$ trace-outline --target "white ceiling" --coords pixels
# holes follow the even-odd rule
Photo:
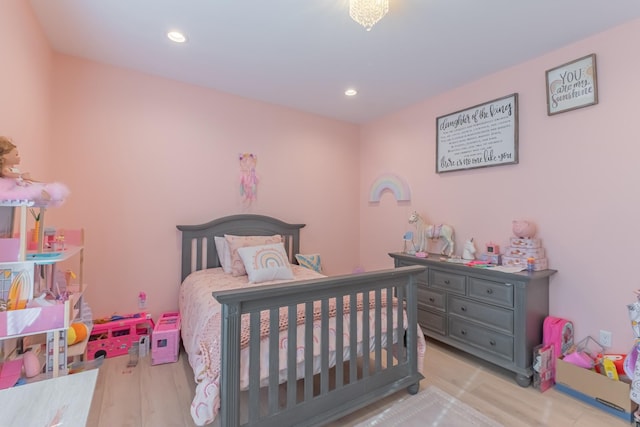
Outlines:
[[[225,92],[355,123],[364,123],[499,70],[538,56],[591,35],[640,17],[640,0],[390,0],[390,12],[368,33],[348,16],[348,0],[29,0],[55,51],[211,88]],[[188,36],[188,43],[177,45],[165,38],[166,31],[179,29]],[[343,93],[347,87],[354,87],[360,92],[356,98],[347,98]]]

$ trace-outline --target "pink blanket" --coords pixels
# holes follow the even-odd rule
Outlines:
[[[260,323],[260,339],[268,338],[270,330],[270,317],[268,312],[262,312]],[[246,316],[242,323],[240,344],[242,349],[246,348],[249,344],[250,336],[250,328]],[[279,314],[279,331],[282,332],[288,329],[288,311],[287,307],[281,307]],[[306,317],[305,307],[301,304],[297,310],[297,317],[296,321],[298,326],[304,324]],[[315,300],[313,310],[313,320],[316,321],[320,320],[322,316],[321,302]],[[337,314],[337,305],[334,297],[328,301],[329,305],[328,310],[329,317],[334,318]],[[345,295],[343,302],[342,314],[346,315],[351,312],[350,297]],[[362,294],[357,294],[356,311],[362,311],[364,306]],[[372,309],[376,306],[373,291],[369,300],[369,308]],[[387,305],[386,295],[381,294],[381,308],[385,308]],[[394,307],[398,305],[395,298],[392,303]]]

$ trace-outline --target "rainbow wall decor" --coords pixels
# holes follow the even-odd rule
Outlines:
[[[376,179],[373,183],[370,190],[369,202],[379,202],[383,193],[386,191],[392,192],[397,201],[410,201],[411,199],[409,186],[402,178],[394,174],[383,174]]]

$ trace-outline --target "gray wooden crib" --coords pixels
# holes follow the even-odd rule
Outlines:
[[[406,387],[411,394],[417,393],[422,376],[417,370],[417,276],[426,269],[414,266],[388,270],[218,292],[213,295],[222,304],[221,406],[219,417],[222,426],[317,426],[330,422]],[[295,263],[295,254],[299,252],[299,234],[304,224],[288,224],[274,218],[258,215],[236,215],[218,219],[202,225],[177,226],[182,233],[182,280],[193,271],[220,266],[213,237],[227,235],[282,235],[291,262]],[[260,334],[251,333],[248,347],[249,376],[247,412],[240,410],[241,316],[249,316],[251,331],[260,331],[261,313],[269,311],[269,330],[267,340],[269,348],[269,371],[268,384],[260,384],[259,375],[260,364],[259,345]],[[287,366],[291,367],[300,361],[299,350],[303,353],[305,362],[313,359],[312,327],[320,325],[320,374],[313,375],[313,363],[304,363],[304,369],[287,369],[285,385],[279,385],[278,336],[281,313],[288,317],[287,338]],[[359,296],[361,305],[362,343],[373,343],[374,349],[370,354],[367,348],[361,356],[343,348],[357,349],[356,334],[357,321],[356,302]],[[296,330],[300,309],[304,314],[304,342],[296,343]],[[340,314],[334,320],[335,334],[330,338],[329,306],[339,314],[346,313],[347,323]],[[398,320],[397,346],[393,346],[393,332],[392,319],[395,315]],[[386,310],[387,332],[382,336],[381,310]],[[394,297],[403,304],[381,304],[384,300],[391,301]],[[336,353],[330,353],[329,342],[335,345]],[[402,320],[405,309],[407,324]],[[350,338],[342,339],[345,331]]]

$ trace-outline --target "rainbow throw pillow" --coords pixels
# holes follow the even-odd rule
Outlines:
[[[243,263],[249,279],[249,283],[259,283],[274,280],[285,280],[294,278],[283,243],[276,243],[267,245],[243,247],[236,249]]]

